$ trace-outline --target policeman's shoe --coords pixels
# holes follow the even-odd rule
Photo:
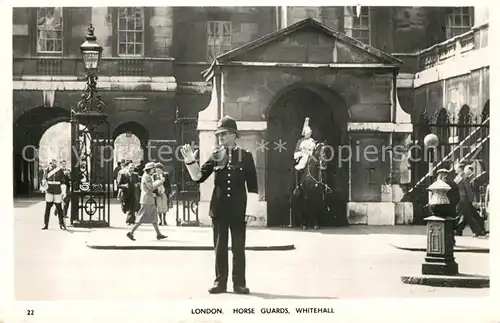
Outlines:
[[[129,231],[126,235],[130,240],[135,241],[135,239],[132,233],[130,232]]]
[[[48,225],[44,225],[41,229],[42,230],[47,230],[48,229]]]
[[[166,238],[168,237],[162,234],[158,234],[160,235],[157,235],[157,240],[161,240]]]
[[[225,293],[226,291],[226,287],[220,285],[216,285],[208,290],[209,293],[212,294],[216,294]]]
[[[249,288],[242,286],[234,286],[233,289],[236,294],[249,294],[250,292]]]
[[[60,223],[60,225],[59,223],[60,229],[65,230],[66,230],[66,227],[64,223]]]

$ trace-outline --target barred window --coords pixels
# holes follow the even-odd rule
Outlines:
[[[344,24],[345,34],[362,42],[371,45],[370,26],[370,14],[369,7],[364,6],[360,7],[361,13],[360,11],[359,18],[356,11],[356,7],[349,6],[344,8]]]
[[[453,8],[451,13],[447,15],[446,20],[446,38],[448,39],[464,33],[470,30],[471,26],[472,28],[473,20],[472,7],[457,7]]]
[[[62,7],[44,7],[42,8],[37,8],[37,44],[36,48],[38,53],[62,53],[63,39],[63,12]]]
[[[232,27],[230,21],[207,21],[207,60],[212,61],[218,56],[230,50],[232,43]]]
[[[144,9],[135,7],[122,7],[118,9],[118,55],[123,56],[142,56],[144,48]]]

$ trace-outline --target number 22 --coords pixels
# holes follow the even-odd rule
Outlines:
[[[27,310],[27,315],[29,316],[33,316],[34,314],[34,310]]]

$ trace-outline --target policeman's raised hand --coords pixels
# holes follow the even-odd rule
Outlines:
[[[196,160],[196,156],[198,152],[198,150],[197,150],[193,152],[193,150],[190,144],[184,144],[181,149],[181,153],[184,159],[185,164],[186,163],[190,163]]]

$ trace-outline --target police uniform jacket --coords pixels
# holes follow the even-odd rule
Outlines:
[[[45,179],[47,182],[47,188],[46,193],[57,195],[62,193],[61,186],[61,184],[67,184],[67,179],[62,168],[57,167],[53,169],[46,168],[45,173]]]
[[[225,218],[235,220],[244,220],[246,215],[247,193],[258,193],[257,178],[255,165],[252,154],[238,146],[231,149],[221,147],[214,150],[209,158],[201,167],[201,177],[197,182],[202,183],[214,172],[214,187],[210,205],[210,210],[209,215],[213,218]]]

